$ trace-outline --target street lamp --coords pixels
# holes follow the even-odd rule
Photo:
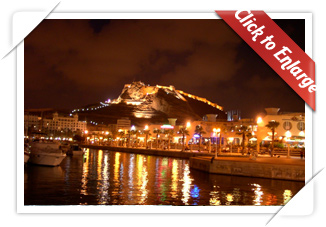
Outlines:
[[[190,122],[187,122],[186,128],[188,128],[192,125],[191,124]]]
[[[219,128],[218,127],[217,131],[219,134],[219,154],[221,154],[221,129]]]
[[[290,131],[288,131],[285,133],[286,137],[287,145],[288,147],[287,158],[290,158],[290,143],[289,142],[292,135]]]
[[[257,120],[257,143],[256,141],[257,145],[255,146],[257,146],[256,150],[257,154],[258,154],[260,150],[259,135],[258,131],[259,127],[263,127],[262,126],[263,121],[261,117],[258,117]]]
[[[185,139],[186,129],[187,131],[190,126],[191,128],[191,123],[188,121],[185,126],[185,129],[182,130],[183,137],[182,142],[182,151],[185,151]]]
[[[146,138],[145,139],[145,149],[147,149],[147,145],[148,133],[148,124],[147,126],[146,124],[144,129]]]
[[[215,135],[216,139],[216,141],[215,146],[216,144],[215,151],[215,158],[217,158],[217,137],[219,134],[220,139],[219,137],[219,150],[221,150],[221,135],[220,130],[221,132],[220,128],[214,128],[213,131]],[[219,152],[220,154],[220,151]]]
[[[129,140],[128,147],[131,147],[131,143],[132,145],[131,140],[131,135],[134,130],[135,132],[135,127],[136,126],[132,125],[130,130],[129,133]]]
[[[214,136],[216,140],[215,145],[215,159],[217,156],[217,130],[215,127],[213,130],[213,136]]]

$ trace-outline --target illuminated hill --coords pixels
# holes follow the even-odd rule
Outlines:
[[[81,119],[84,118],[89,122],[96,122],[100,124],[115,124],[118,118],[127,117],[136,125],[141,125],[145,123],[163,123],[168,122],[167,118],[177,118],[177,123],[182,123],[189,120],[200,120],[205,114],[216,114],[219,119],[227,119],[222,107],[203,98],[177,90],[172,86],[162,86],[158,85],[154,86],[146,85],[141,82],[134,82],[131,84],[126,84],[123,89],[120,95],[117,99],[83,107],[82,108],[73,110],[73,113],[78,113]]]

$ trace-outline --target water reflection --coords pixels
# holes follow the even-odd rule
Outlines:
[[[261,186],[258,184],[253,184],[251,185],[255,187],[251,190],[253,190],[255,194],[254,198],[253,202],[254,200],[254,205],[261,205],[262,199],[262,195],[264,194],[261,190]]]
[[[141,192],[141,196],[139,204],[145,204],[145,200],[147,199],[148,191],[146,187],[147,187],[148,180],[148,176],[147,167],[145,164],[142,169],[141,175],[140,177],[142,182],[140,190]],[[146,159],[144,156],[143,159],[144,163],[146,163]]]
[[[135,163],[134,165],[135,160],[134,159],[135,155],[133,154],[130,155],[129,163],[128,178],[129,178],[128,183],[128,200],[130,201],[132,198],[133,180],[134,169]]]
[[[187,160],[114,152],[99,150],[86,150],[84,157],[67,157],[59,168],[28,166],[25,170],[25,205],[95,205],[99,204],[106,205],[210,205],[214,206],[227,205],[285,205],[305,184],[301,182],[296,182],[276,180],[210,174],[190,169]]]
[[[89,149],[87,149],[84,155],[85,156],[84,159],[83,165],[82,167],[83,171],[81,172],[83,172],[81,180],[81,191],[80,193],[84,195],[87,195],[87,189],[88,177],[89,169],[88,169],[90,154]],[[79,204],[82,205],[82,204],[83,203]]]
[[[172,174],[171,181],[172,179],[171,188],[171,198],[175,199],[176,197],[177,199],[178,185],[178,161],[174,159],[172,165]]]
[[[219,196],[219,191],[212,191],[211,190],[210,195],[209,205],[213,205],[216,206],[221,205],[221,202]]]
[[[189,205],[188,202],[190,195],[190,187],[192,180],[190,176],[190,173],[189,166],[190,165],[186,164],[184,170],[183,179],[181,180],[183,183],[182,193],[183,193],[181,201],[186,205]]]
[[[105,154],[104,156],[103,165],[103,169],[101,177],[102,180],[101,185],[99,191],[99,204],[106,204],[107,201],[110,200],[110,195],[108,192],[108,190],[110,185],[109,176],[110,178],[109,167],[109,158],[108,154]]]
[[[293,195],[291,190],[284,190],[283,197],[283,203],[284,205],[291,199]]]

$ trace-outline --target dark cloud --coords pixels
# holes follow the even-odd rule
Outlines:
[[[60,108],[72,108],[104,100],[116,98],[120,93],[124,84],[137,80],[150,84],[173,85],[178,89],[204,97],[223,106],[227,109],[240,109],[249,116],[267,106],[273,105],[294,110],[304,110],[304,103],[268,66],[222,20],[52,20],[43,21],[25,40],[25,108],[49,107]],[[292,36],[297,38],[297,42],[304,44],[302,30],[305,24],[294,20],[279,22]]]

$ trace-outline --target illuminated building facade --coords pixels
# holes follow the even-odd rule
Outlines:
[[[293,144],[297,144],[299,146],[304,146],[305,132],[305,113],[280,113],[278,108],[265,108],[266,114],[257,117],[257,125],[258,129],[257,134],[257,139],[259,142],[264,141],[266,142],[271,141],[272,135],[272,131],[265,126],[271,121],[279,122],[279,126],[275,130],[275,141],[286,142]]]
[[[129,130],[131,126],[131,120],[128,118],[120,118],[122,119],[118,119],[117,122],[117,129],[120,130]]]
[[[59,116],[59,114],[57,112],[53,114],[53,118],[51,119],[43,119],[42,126],[42,128],[55,131],[65,130],[69,130],[74,132],[79,130],[83,132],[84,131],[87,129],[87,123],[84,121],[78,121],[78,116],[79,115],[75,114],[71,116]]]

